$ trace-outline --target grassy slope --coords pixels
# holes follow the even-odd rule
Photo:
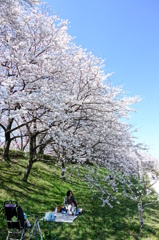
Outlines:
[[[5,200],[17,200],[22,207],[24,212],[28,215],[28,218],[33,226],[36,213],[41,217],[43,217],[45,212],[54,210],[53,209],[58,205],[62,204],[65,195],[68,189],[72,189],[78,203],[78,206],[84,210],[82,215],[79,216],[72,224],[64,223],[46,223],[40,221],[40,225],[44,238],[48,240],[55,239],[66,239],[70,240],[75,239],[92,240],[119,239],[159,239],[159,221],[158,217],[159,209],[159,204],[151,205],[145,209],[144,214],[143,212],[145,223],[141,234],[139,237],[139,230],[137,204],[128,199],[120,198],[121,205],[114,205],[113,210],[106,206],[102,207],[100,201],[96,198],[92,199],[92,194],[85,183],[81,182],[81,176],[83,172],[82,167],[79,177],[74,170],[74,176],[69,180],[63,181],[60,177],[60,168],[57,168],[54,163],[44,164],[46,163],[36,163],[33,167],[27,184],[21,181],[28,160],[22,159],[15,160],[13,157],[10,165],[0,159],[0,206],[2,206]],[[0,213],[0,240],[5,239],[7,234],[7,227],[2,215]],[[155,198],[152,193],[147,199],[148,202]]]

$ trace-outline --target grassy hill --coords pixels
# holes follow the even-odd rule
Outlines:
[[[86,183],[82,181],[82,174],[84,174],[84,167],[79,168],[81,173],[77,174],[74,165],[68,165],[67,173],[73,172],[72,178],[66,178],[65,181],[61,179],[60,174],[61,174],[60,167],[56,166],[56,162],[37,163],[34,165],[27,184],[21,181],[21,180],[27,164],[27,159],[21,157],[17,158],[13,157],[11,163],[9,164],[0,159],[0,206],[2,206],[5,200],[17,200],[23,209],[32,225],[33,225],[36,215],[38,214],[40,218],[44,216],[45,212],[54,210],[57,205],[61,205],[68,189],[72,190],[76,198],[79,207],[83,208],[83,212],[72,224],[66,223],[44,222],[40,221],[40,226],[44,239],[51,240],[55,239],[68,240],[78,239],[87,240],[99,240],[114,239],[118,240],[123,239],[127,240],[132,239],[159,239],[159,220],[158,216],[159,212],[159,202],[149,206],[143,211],[144,223],[142,232],[139,236],[139,227],[137,203],[129,199],[123,198],[122,195],[118,194],[120,205],[114,203],[112,209],[107,206],[103,207],[98,197],[93,196]],[[0,240],[6,239],[7,233],[7,227],[1,212],[0,217]],[[153,191],[152,194],[148,195],[145,201],[148,203],[156,199]]]

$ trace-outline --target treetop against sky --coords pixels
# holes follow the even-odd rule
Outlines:
[[[69,33],[73,36],[75,36],[75,43],[91,51],[97,56],[99,56],[106,60],[105,65],[105,72],[115,72],[109,79],[115,84],[120,84],[124,85],[124,89],[132,96],[137,95],[141,96],[143,100],[135,106],[138,114],[131,114],[131,121],[136,127],[140,129],[136,134],[140,141],[144,142],[150,146],[150,153],[159,158],[159,149],[158,145],[159,139],[159,96],[158,92],[159,86],[159,73],[158,69],[159,63],[159,32],[157,31],[159,23],[159,2],[156,0],[152,2],[143,0],[139,1],[137,0],[131,1],[119,0],[110,1],[106,0],[92,1],[56,0],[47,0],[48,5],[62,18],[70,21]]]

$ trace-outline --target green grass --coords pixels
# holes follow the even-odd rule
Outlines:
[[[78,239],[89,240],[97,240],[114,239],[118,240],[147,239],[159,239],[159,220],[158,216],[159,210],[159,204],[158,202],[154,205],[150,205],[143,211],[144,221],[144,225],[141,233],[139,236],[139,227],[137,203],[129,199],[123,198],[121,194],[117,193],[121,205],[114,204],[112,209],[107,206],[103,207],[97,196],[93,196],[86,183],[81,180],[85,170],[82,166],[78,175],[75,169],[76,164],[69,165],[67,170],[68,176],[72,171],[73,175],[70,180],[68,177],[65,181],[61,179],[60,174],[61,174],[60,167],[54,165],[56,163],[35,163],[31,172],[27,183],[21,182],[27,163],[25,157],[14,160],[13,156],[10,164],[1,160],[0,161],[0,206],[2,206],[5,200],[16,200],[23,209],[32,225],[34,222],[36,214],[38,214],[40,218],[44,216],[45,212],[54,210],[57,205],[61,205],[64,197],[68,189],[72,190],[76,198],[79,207],[83,208],[83,212],[72,224],[66,223],[44,222],[40,221],[40,227],[45,240],[61,239],[62,240],[74,240]],[[0,239],[6,239],[7,233],[7,226],[2,214],[0,214]],[[153,193],[146,198],[145,202],[150,202],[156,199],[155,195]],[[107,173],[106,170],[100,169],[99,174]]]

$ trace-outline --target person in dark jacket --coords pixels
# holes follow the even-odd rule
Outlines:
[[[75,215],[81,214],[82,213],[82,209],[80,209],[77,207],[77,203],[75,198],[71,190],[69,190],[68,189],[67,194],[64,199],[63,204],[63,209],[64,209],[69,212],[70,211],[70,207],[72,207],[72,204],[73,202],[76,207],[76,211]]]
[[[76,200],[71,190],[69,190],[68,189],[67,194],[64,199],[63,206],[64,207],[67,209],[69,204],[72,204],[72,202],[75,202],[77,206]]]

